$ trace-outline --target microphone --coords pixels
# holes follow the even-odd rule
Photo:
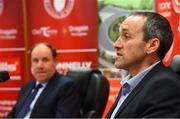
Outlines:
[[[6,71],[0,71],[0,82],[4,82],[8,80],[9,80],[10,77],[8,72]]]

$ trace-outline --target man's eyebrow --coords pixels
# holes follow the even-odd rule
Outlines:
[[[128,31],[130,30],[126,28],[123,26],[118,27],[121,28],[118,30],[124,31]]]
[[[125,28],[121,26],[120,27],[119,31],[129,32],[129,29]]]

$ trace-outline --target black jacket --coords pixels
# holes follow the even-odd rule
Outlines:
[[[161,61],[161,63],[157,64],[140,82],[128,96],[122,104],[115,118],[151,118],[162,117],[160,118],[167,117],[180,117],[180,77],[168,68],[164,67],[164,66]],[[118,101],[120,96],[119,95],[106,117],[109,118],[111,115]]]
[[[73,80],[70,79],[56,72],[52,78],[50,79],[49,79],[48,83],[43,91],[40,95],[35,104],[31,114],[30,117],[33,118],[52,118],[59,117],[57,118],[74,117],[79,117],[80,113],[80,104],[79,93],[78,93],[75,85],[74,84]],[[15,118],[17,114],[18,114],[24,103],[27,97],[35,84],[35,80],[33,80],[31,81],[22,87],[18,98],[17,103],[11,112],[9,113],[8,118]]]

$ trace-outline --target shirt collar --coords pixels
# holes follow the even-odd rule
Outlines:
[[[46,83],[41,83],[38,81],[36,81],[36,87],[39,83],[40,84],[44,87],[48,84]]]
[[[136,86],[143,78],[152,68],[160,62],[161,61],[157,61],[157,62],[151,65],[147,68],[134,76],[131,78],[130,77],[132,76],[128,75],[122,80],[121,79],[121,83],[122,85],[126,83],[126,82],[130,85],[131,89],[131,90],[135,88]]]

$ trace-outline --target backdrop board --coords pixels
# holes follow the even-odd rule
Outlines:
[[[22,69],[26,68],[24,66],[25,63],[24,60],[24,51],[0,51],[0,71],[8,71],[10,75],[10,79],[9,80],[5,82],[1,82],[0,85],[0,117],[3,117],[7,115],[10,110],[11,112],[12,107],[15,105],[17,96],[19,92],[21,86],[24,82],[25,76],[24,70]]]
[[[98,27],[97,2],[96,0],[43,0],[27,0],[26,5],[27,10],[28,32],[28,37],[29,39],[28,44],[30,49],[35,43],[42,42],[48,42],[55,46],[58,52],[58,58],[60,62],[58,64],[69,62],[71,64],[70,62],[78,62],[81,64],[86,61],[91,62],[90,68],[97,68],[97,31]],[[57,66],[58,70],[70,70],[68,69],[60,69],[58,68],[63,68]]]
[[[0,72],[3,71],[8,71],[10,75],[10,80],[3,82],[0,83],[0,118],[5,117],[12,108],[15,105],[17,96],[21,86],[23,84],[25,77],[25,72],[24,72],[26,68],[25,63],[25,58],[24,53],[25,55],[24,40],[23,20],[22,1],[23,0],[0,0]]]
[[[172,60],[173,56],[177,54],[180,54],[180,41],[179,36],[180,36],[179,32],[180,28],[180,16],[179,18],[180,14],[180,1],[178,0],[155,0],[155,12],[159,13],[168,19],[173,30],[174,36],[174,40],[172,45],[169,51],[166,55],[166,56],[163,61],[165,65],[169,65],[171,60]]]

